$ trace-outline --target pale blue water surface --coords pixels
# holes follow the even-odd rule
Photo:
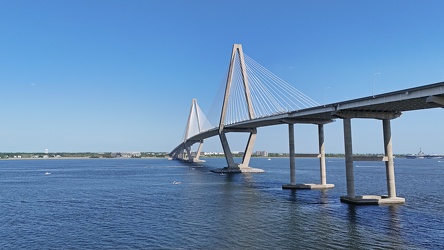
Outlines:
[[[395,159],[397,195],[406,199],[406,205],[386,206],[355,206],[341,203],[339,197],[346,194],[344,158],[327,158],[327,182],[335,185],[334,189],[324,191],[314,190],[282,190],[281,185],[289,182],[289,160],[285,158],[252,158],[250,166],[264,169],[267,173],[223,175],[209,172],[213,169],[225,166],[225,160],[221,158],[212,158],[200,165],[192,165],[164,159],[146,159],[0,160],[0,249],[9,249],[352,249],[444,249],[444,159]],[[386,194],[385,167],[382,162],[355,162],[355,178],[356,194]],[[319,183],[318,159],[296,159],[296,177],[298,183]]]

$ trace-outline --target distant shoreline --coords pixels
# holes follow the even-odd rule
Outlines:
[[[137,157],[96,157],[80,156],[78,157],[49,157],[45,158],[41,157],[22,157],[20,158],[16,157],[4,158],[0,158],[0,161],[3,160],[9,161],[8,160],[14,161],[21,160],[70,160],[93,159],[170,159],[166,156],[158,157],[153,156]],[[280,159],[285,158],[286,160],[290,156],[254,156],[251,158]],[[336,154],[331,155],[326,155],[326,158],[345,158],[345,155]],[[224,158],[224,156],[201,156],[200,158],[204,159],[219,158]],[[354,156],[361,157],[373,157],[376,155],[369,154],[365,155],[357,154]],[[405,155],[395,155],[395,158],[406,158]],[[296,157],[297,159],[310,158],[314,159],[319,157]],[[235,156],[236,159],[243,156]],[[382,157],[381,155],[376,157]]]
[[[164,157],[146,157],[134,158],[124,157],[106,158],[87,157],[58,157],[38,158],[31,158],[27,157],[25,158],[0,158],[0,160],[10,160],[14,161],[19,160],[67,160],[86,159],[168,159]]]
[[[73,159],[124,159],[169,159],[168,153],[164,152],[104,152],[100,153],[92,152],[79,152],[75,153],[65,152],[56,152],[47,154],[39,152],[0,152],[0,160],[45,160],[64,159],[68,160]],[[268,153],[267,156],[252,155],[252,158],[289,158],[289,153]],[[368,153],[366,154],[353,154],[354,158],[364,159],[373,158],[374,161],[377,158],[383,157],[383,153],[377,154],[372,154]],[[318,158],[319,154],[298,153],[294,156],[297,158]],[[343,158],[346,156],[342,153],[326,153],[325,158]],[[199,158],[211,159],[212,158],[224,158],[223,152],[222,154],[208,155],[203,155]],[[394,154],[394,158],[412,158],[413,154]],[[232,155],[236,158],[243,157],[243,154]],[[444,155],[429,155],[435,157]]]

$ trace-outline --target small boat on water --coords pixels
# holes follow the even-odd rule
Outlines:
[[[51,173],[49,172],[45,172],[45,175],[51,175]]]

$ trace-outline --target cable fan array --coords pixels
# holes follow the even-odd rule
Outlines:
[[[319,104],[292,86],[281,79],[252,59],[244,53],[245,67],[253,109],[253,118],[265,117],[311,107],[319,106]],[[250,120],[242,73],[240,59],[237,53],[234,62],[232,80],[225,121],[225,124],[231,124],[243,121]]]
[[[206,117],[202,111],[197,103],[197,99],[193,99],[192,105],[189,116],[189,121],[184,133],[183,140],[184,141],[200,133],[208,130],[214,127],[211,124]]]

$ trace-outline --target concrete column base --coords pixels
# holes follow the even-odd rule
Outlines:
[[[388,198],[388,196],[384,195],[383,196],[371,195],[364,195],[362,196],[356,196],[353,198],[346,196],[341,196],[340,198],[341,202],[350,203],[348,204],[365,205],[381,205],[400,204],[405,204],[405,198],[397,197],[392,198]]]
[[[197,159],[193,159],[193,161],[191,162],[196,163],[205,163],[206,161],[205,160]]]
[[[226,167],[224,168],[212,170],[210,171],[217,173],[261,173],[266,172],[262,169],[247,167],[240,167],[242,168],[236,167]]]
[[[284,184],[283,186],[282,184],[282,189],[329,189],[334,188],[334,184]]]

